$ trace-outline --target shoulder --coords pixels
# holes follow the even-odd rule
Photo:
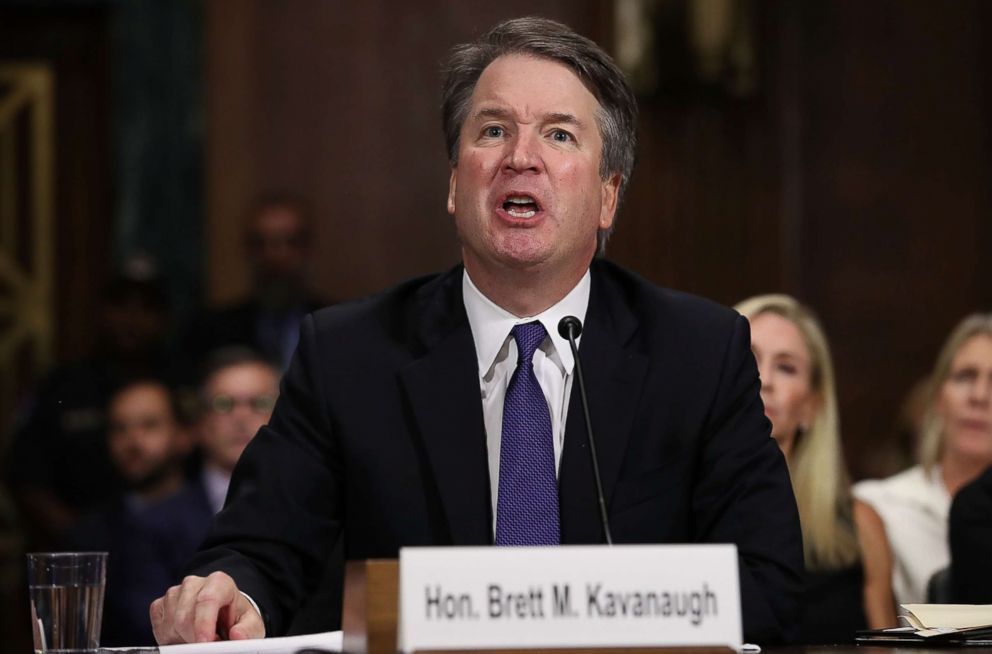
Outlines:
[[[855,498],[869,505],[885,519],[887,510],[908,510],[912,512],[946,516],[950,501],[949,496],[941,483],[938,469],[927,471],[921,465],[917,465],[883,480],[867,480],[859,482],[852,487],[852,492]]]
[[[863,501],[868,498],[883,496],[899,496],[913,493],[927,485],[929,476],[921,465],[917,465],[889,477],[882,479],[871,479],[860,481],[853,485],[852,489],[855,496]]]
[[[201,480],[199,478],[195,480],[187,480],[180,489],[170,498],[166,502],[169,509],[181,511],[185,513],[191,510],[212,514],[204,487]]]
[[[153,533],[166,532],[169,539],[179,543],[188,543],[192,540],[195,545],[202,538],[213,519],[213,515],[203,490],[198,482],[187,481],[177,492],[147,510],[142,523]]]
[[[884,523],[877,511],[870,505],[858,499],[853,499],[852,506],[853,518],[863,550],[866,544],[887,544],[887,538]]]
[[[360,330],[376,324],[387,324],[397,321],[410,321],[416,317],[415,312],[434,299],[435,294],[451,290],[457,280],[458,297],[460,299],[461,267],[459,266],[443,274],[434,274],[411,279],[379,293],[361,299],[344,302],[323,308],[311,314],[314,329],[319,332],[331,332],[343,330]]]
[[[601,301],[616,312],[618,305],[622,305],[633,313],[641,328],[649,337],[670,338],[677,337],[681,340],[726,340],[732,331],[741,330],[749,333],[746,321],[733,309],[706,298],[656,285],[633,272],[607,260],[595,260],[591,269],[593,286]]]

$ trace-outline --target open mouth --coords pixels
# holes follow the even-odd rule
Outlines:
[[[539,204],[536,199],[531,196],[524,194],[516,194],[507,196],[502,205],[503,210],[510,216],[514,218],[526,219],[534,217],[541,209]]]

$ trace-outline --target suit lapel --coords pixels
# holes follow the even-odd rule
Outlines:
[[[584,372],[604,494],[609,505],[627,447],[636,407],[648,365],[647,357],[632,346],[631,339],[638,326],[635,315],[623,300],[623,294],[615,288],[608,269],[594,266],[590,298],[579,353]],[[578,382],[576,378],[571,391],[559,480],[563,543],[599,543],[605,541],[600,523],[598,505]]]
[[[461,292],[461,266],[425,289],[420,317],[420,337],[426,349],[425,354],[400,371],[401,383],[410,401],[447,520],[454,545],[487,544],[491,542],[491,512],[485,432],[474,343],[465,312]]]

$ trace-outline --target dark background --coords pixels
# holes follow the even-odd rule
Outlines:
[[[616,7],[638,5],[650,9],[643,25],[656,38],[637,81],[642,92],[639,161],[607,255],[658,283],[733,303],[753,294],[780,291],[795,295],[818,311],[833,345],[847,459],[854,478],[888,475],[908,461],[896,415],[907,392],[927,372],[946,333],[968,312],[992,309],[988,254],[992,249],[992,3],[975,0],[510,0],[337,1],[333,0],[0,0],[0,64],[39,64],[53,74],[52,176],[41,196],[53,204],[52,229],[42,246],[53,257],[51,298],[39,298],[45,318],[17,343],[42,343],[37,350],[4,344],[18,323],[16,295],[0,274],[0,374],[0,428],[0,454],[12,420],[46,368],[84,356],[96,338],[100,284],[125,258],[140,251],[152,255],[165,273],[180,321],[198,304],[231,302],[249,287],[241,230],[246,207],[259,192],[289,191],[309,198],[317,215],[314,283],[327,298],[353,299],[411,276],[448,268],[459,256],[446,202],[447,171],[439,119],[439,66],[449,46],[474,37],[500,19],[533,13],[560,19],[615,53],[626,43]],[[709,5],[734,15],[733,39],[718,51],[714,70],[702,75],[686,18]],[[22,597],[17,520],[0,488],[0,597]],[[0,169],[0,212],[30,196],[31,177]],[[0,620],[0,651],[26,651],[24,618],[9,611]],[[0,241],[0,255],[32,267],[24,235],[30,233],[30,203],[22,203],[20,239]],[[0,154],[23,150],[32,126],[20,118],[0,128]],[[11,90],[0,81],[0,109]]]
[[[96,296],[101,278],[123,257],[140,249],[155,256],[168,276],[181,317],[195,302],[228,302],[248,288],[240,229],[245,207],[258,192],[283,189],[310,197],[318,217],[314,281],[326,297],[346,299],[369,293],[407,277],[448,267],[459,256],[453,228],[444,208],[447,172],[439,126],[439,66],[448,48],[508,16],[538,14],[558,18],[615,51],[617,43],[615,6],[606,0],[356,2],[251,0],[92,2],[6,2],[0,5],[0,59],[49,62],[56,74],[55,275],[54,363],[85,353],[94,337]],[[855,478],[893,473],[897,407],[913,383],[925,374],[949,329],[967,312],[992,308],[992,287],[985,264],[992,242],[990,118],[992,114],[992,6],[980,0],[804,0],[726,1],[741,13],[753,56],[749,91],[696,77],[680,23],[693,1],[656,0],[659,86],[641,99],[639,163],[607,255],[660,283],[732,303],[752,294],[779,290],[796,295],[819,312],[834,348],[847,453]]]

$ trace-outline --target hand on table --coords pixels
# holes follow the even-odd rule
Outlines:
[[[154,635],[159,645],[227,640],[240,640],[265,637],[265,629],[261,616],[247,597],[240,592],[232,578],[224,572],[215,572],[206,577],[187,576],[180,585],[171,587],[164,596],[154,601],[149,608]]]

